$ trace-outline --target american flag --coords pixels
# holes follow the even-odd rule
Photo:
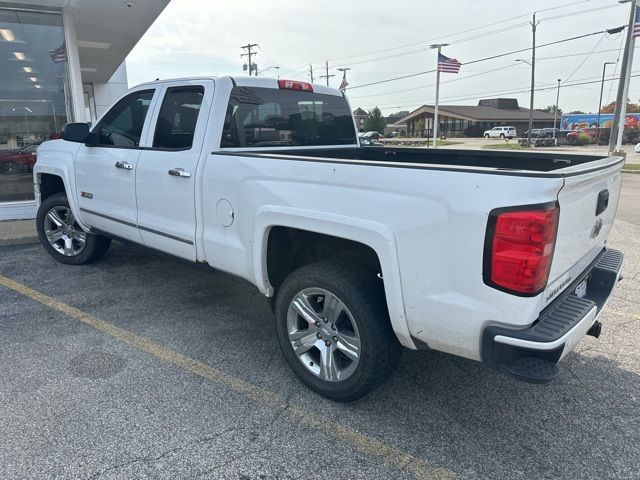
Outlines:
[[[446,57],[446,56],[438,52],[438,58],[437,67],[438,71],[442,72],[451,73],[458,73],[460,68],[461,64],[458,60]]]
[[[635,15],[633,29],[633,37],[635,38],[640,36],[640,7],[636,6],[635,11]]]
[[[67,54],[65,42],[63,42],[58,48],[49,51],[50,57],[54,63],[62,63],[67,62]]]
[[[346,76],[346,71],[344,71],[343,74],[343,78],[339,88],[342,91],[346,90],[346,89],[349,84],[347,81]]]

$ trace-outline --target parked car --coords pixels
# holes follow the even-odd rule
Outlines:
[[[382,135],[377,131],[369,131],[360,135],[361,138],[366,138],[375,140],[379,139]]]
[[[483,136],[486,138],[510,138],[508,139],[515,138],[517,135],[516,128],[512,126],[498,126],[500,127],[495,127],[491,129],[484,132]]]
[[[365,137],[364,135],[360,135],[359,137],[360,143],[362,146],[380,146],[384,145],[382,142],[375,140],[370,137]]]
[[[554,130],[556,134],[556,139],[561,129],[549,127],[551,128],[545,128],[541,129],[541,137],[544,138],[553,138],[554,134]]]
[[[8,175],[14,175],[23,172],[30,172],[35,164],[37,155],[36,151],[39,145],[29,145],[29,146],[0,153],[0,173]]]
[[[543,129],[531,129],[531,137],[534,138],[544,138],[545,136]],[[528,130],[522,134],[522,138],[528,138],[529,132]]]
[[[241,277],[271,299],[275,320],[274,334],[291,369],[310,388],[336,401],[360,398],[387,378],[397,365],[402,348],[436,350],[472,359],[520,380],[544,384],[558,375],[558,364],[585,335],[600,335],[599,316],[619,279],[623,255],[607,245],[620,193],[622,157],[579,155],[390,147],[361,147],[347,101],[339,90],[303,82],[255,77],[222,77],[157,81],[139,85],[122,96],[90,130],[86,123],[67,124],[63,139],[41,144],[34,172],[38,235],[45,251],[63,264],[82,265],[95,261],[106,252],[112,238],[120,238]],[[175,304],[184,301],[177,290]],[[322,115],[308,110],[312,104]]]

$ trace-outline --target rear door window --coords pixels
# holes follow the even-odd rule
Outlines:
[[[221,143],[221,148],[245,147],[347,145],[356,144],[356,131],[347,101],[341,96],[332,95],[303,91],[253,87],[233,87],[226,114]]]
[[[186,150],[192,147],[197,121],[204,93],[204,87],[200,86],[169,87],[163,100],[156,125],[153,142],[153,148],[175,150]]]

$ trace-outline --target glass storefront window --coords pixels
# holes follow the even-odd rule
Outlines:
[[[61,129],[70,117],[65,94],[67,81],[66,65],[67,60],[61,14],[54,12],[30,11],[6,8],[0,8],[0,203],[33,199],[33,184],[31,171],[37,159],[36,150],[38,145],[46,140],[59,137]]]

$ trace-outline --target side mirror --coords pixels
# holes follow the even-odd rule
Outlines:
[[[90,135],[89,128],[88,124],[83,122],[76,122],[74,123],[68,123],[63,127],[62,138],[67,141],[79,143],[84,143]]]

